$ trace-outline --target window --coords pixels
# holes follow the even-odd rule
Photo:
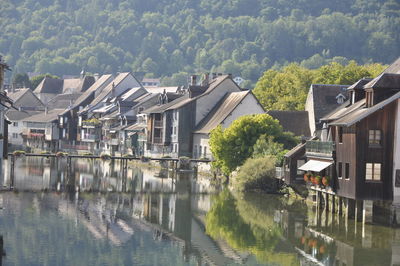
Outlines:
[[[18,133],[13,133],[12,136],[14,139],[18,138]]]
[[[349,167],[349,163],[345,163],[345,177],[344,175],[345,179],[349,179],[349,169],[350,171]]]
[[[342,162],[338,162],[338,172],[337,173],[339,178],[343,177],[342,176]]]
[[[338,139],[339,143],[343,143],[343,127],[338,127]]]
[[[18,126],[18,122],[13,122],[13,126],[16,127]]]
[[[173,127],[173,135],[176,135],[176,127]]]
[[[197,158],[197,149],[198,149],[197,145],[194,145],[194,147],[193,154],[194,152],[193,157],[196,158]]]
[[[207,148],[208,147],[204,146],[204,152],[203,157],[206,157],[207,153]]]
[[[381,143],[381,130],[369,130],[369,144],[372,145],[380,145]]]
[[[366,172],[365,179],[368,181],[380,181],[381,179],[381,163],[367,163],[366,166]]]
[[[202,147],[200,144],[199,149],[199,156],[201,159],[202,153]]]

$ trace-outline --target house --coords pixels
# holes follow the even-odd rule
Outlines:
[[[131,73],[127,72],[118,74],[111,82],[100,91],[94,95],[94,99],[85,107],[78,112],[78,127],[77,140],[82,142],[83,145],[87,145],[87,148],[92,152],[99,152],[103,147],[99,146],[102,139],[102,124],[99,118],[116,108],[116,103],[122,94],[123,95],[133,88],[143,87]],[[134,94],[138,97],[146,91],[138,90],[134,91],[142,91],[138,94]],[[129,95],[128,99],[133,95]]]
[[[8,121],[6,120],[5,113],[10,107],[12,107],[13,102],[6,94],[3,89],[4,78],[6,70],[10,70],[9,66],[3,61],[1,55],[0,57],[0,175],[2,175],[2,159],[7,157],[8,135]]]
[[[241,88],[233,81],[231,75],[219,75],[212,78],[206,73],[201,82],[197,83],[197,76],[193,75],[188,89],[182,92],[183,96],[162,105],[153,107],[143,111],[147,116],[147,138],[145,154],[151,156],[158,156],[167,155],[175,157],[185,156],[192,157],[193,155],[194,132],[201,121],[207,117],[211,111],[215,110],[218,103],[222,103],[222,100],[226,97],[230,99],[237,99],[245,94],[237,94],[233,95],[229,98],[228,94],[242,92]],[[249,96],[249,100],[253,96]]]
[[[8,126],[8,142],[11,150],[16,149],[23,149],[23,143],[22,132],[24,128],[21,120],[27,117],[38,113],[44,111],[44,105],[36,95],[28,88],[23,89],[15,90],[8,91],[7,96],[14,102],[14,106],[17,110],[13,109],[7,110],[5,114],[6,117],[10,123]]]
[[[81,94],[85,92],[95,81],[94,77],[88,76],[83,73],[80,78],[61,79],[57,78],[45,77],[34,90],[34,92],[43,103],[47,104],[49,100],[60,94]]]
[[[161,83],[159,78],[143,78],[141,84],[145,87],[159,87]]]
[[[56,109],[48,110],[46,107],[45,111],[22,119],[24,130],[22,134],[24,141],[25,145],[37,150],[56,152],[58,149],[58,142],[60,138],[65,137],[61,135],[58,126],[58,115],[62,113],[65,109]]]
[[[321,118],[321,123],[325,125],[319,141],[313,140],[306,142],[306,152],[307,162],[297,169],[311,172],[323,176],[329,176],[333,179],[330,185],[334,195],[346,200],[347,204],[359,204],[363,210],[371,213],[375,210],[383,208],[382,200],[392,201],[393,206],[400,204],[400,101],[400,58],[377,77],[371,80],[361,79],[346,90],[350,98],[341,107]],[[388,211],[396,218],[396,210],[395,206]],[[365,219],[373,219],[371,215]]]
[[[242,91],[238,92],[230,92],[226,94],[197,126],[193,134],[193,151],[192,158],[206,158],[211,159],[212,155],[209,144],[209,137],[212,130],[220,125],[224,128],[226,128],[230,126],[232,122],[241,116],[252,114],[260,114],[265,112],[263,108],[251,91]]]
[[[307,97],[305,105],[305,111],[307,111],[309,116],[309,124],[311,135],[319,136],[322,125],[320,122],[321,118],[335,109],[342,104],[347,100],[346,95],[346,90],[349,85],[343,85],[321,84],[311,84]]]

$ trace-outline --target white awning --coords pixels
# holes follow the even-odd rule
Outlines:
[[[299,170],[308,171],[319,172],[323,170],[329,166],[332,165],[333,162],[321,161],[314,160],[310,160],[298,168]]]

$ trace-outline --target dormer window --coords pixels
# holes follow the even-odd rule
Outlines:
[[[339,104],[343,104],[345,102],[346,98],[343,94],[339,93],[336,97],[337,103]]]
[[[366,107],[368,108],[372,106],[373,106],[373,91],[367,91],[366,94]]]

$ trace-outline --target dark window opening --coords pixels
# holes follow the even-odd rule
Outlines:
[[[349,179],[349,169],[350,171],[349,167],[349,163],[345,163],[345,179]]]
[[[338,165],[338,177],[341,178],[342,176],[342,162],[339,162]]]
[[[343,129],[344,128],[340,127],[338,129],[338,139],[339,143],[343,143]]]

